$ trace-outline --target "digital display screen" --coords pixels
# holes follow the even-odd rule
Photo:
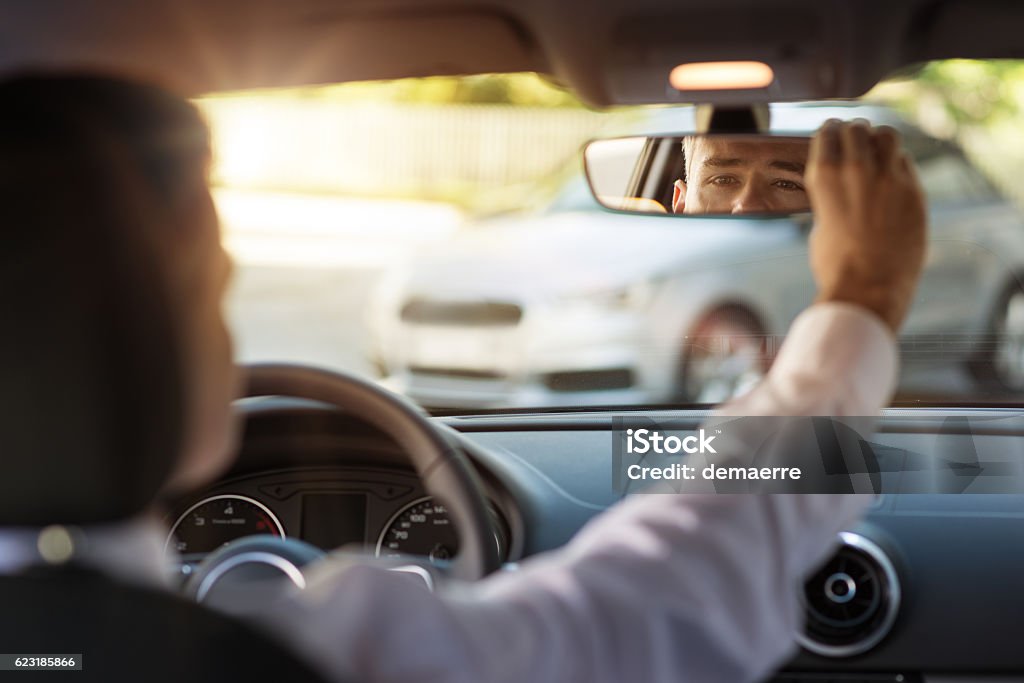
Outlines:
[[[305,494],[302,503],[302,539],[325,550],[331,550],[350,543],[364,544],[365,540],[366,508],[366,496],[361,494]]]

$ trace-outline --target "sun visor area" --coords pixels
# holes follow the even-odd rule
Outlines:
[[[934,7],[933,11],[923,17],[927,22],[918,41],[911,45],[915,52],[911,56],[917,60],[953,58],[967,58],[990,59],[1024,57],[1024,43],[1021,39],[1021,27],[1024,23],[1024,3],[993,0],[949,0]]]
[[[60,0],[40,0],[4,8],[0,34],[0,73],[45,69],[91,70],[163,82],[186,94],[423,76],[547,70],[540,50],[514,14],[497,11],[492,7],[476,9],[431,8],[384,11],[368,8],[355,11],[342,4],[308,0],[284,3],[273,0],[181,0],[140,3],[133,0],[82,0],[73,4]]]
[[[806,7],[789,9],[773,8],[769,11],[747,10],[741,22],[736,10],[690,8],[684,12],[635,15],[624,18],[614,27],[608,55],[608,93],[618,103],[705,102],[726,104],[813,99],[836,96],[841,75],[838,70],[840,47],[830,36],[831,31],[824,17],[812,9]],[[765,88],[743,89],[676,90],[670,83],[669,74],[681,64],[732,62],[738,60],[752,60],[769,65],[776,78]]]

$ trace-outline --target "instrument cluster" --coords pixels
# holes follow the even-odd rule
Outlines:
[[[339,548],[360,549],[380,557],[415,555],[425,557],[437,564],[444,564],[457,554],[459,545],[457,531],[443,503],[426,494],[415,475],[392,471],[374,471],[363,468],[335,468],[319,470],[298,470],[251,476],[221,483],[215,488],[178,505],[168,517],[169,531],[164,552],[176,557],[183,566],[195,564],[212,551],[239,538],[260,534],[298,538],[328,551]],[[503,561],[508,556],[508,525],[493,501],[490,506],[495,528],[495,540]]]

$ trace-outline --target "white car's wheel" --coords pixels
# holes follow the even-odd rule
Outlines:
[[[979,356],[971,363],[971,370],[977,380],[988,388],[1007,390],[1014,392],[1024,392],[1024,290],[1015,285],[1008,289],[1007,293],[1001,298],[990,324],[990,336]]]
[[[678,389],[679,398],[688,403],[719,403],[747,391],[763,377],[770,364],[768,339],[756,317],[746,309],[730,306],[713,310],[704,315],[689,334],[684,337]]]

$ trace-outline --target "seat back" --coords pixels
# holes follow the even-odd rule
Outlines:
[[[262,681],[296,683],[324,683],[325,679],[271,638],[244,623],[168,593],[115,581],[96,571],[78,567],[36,567],[18,575],[0,576],[0,651],[9,654],[82,654],[82,671],[70,675],[76,681],[146,681],[150,683],[227,683],[233,681]],[[48,673],[36,672],[31,677],[68,681],[68,671]]]

